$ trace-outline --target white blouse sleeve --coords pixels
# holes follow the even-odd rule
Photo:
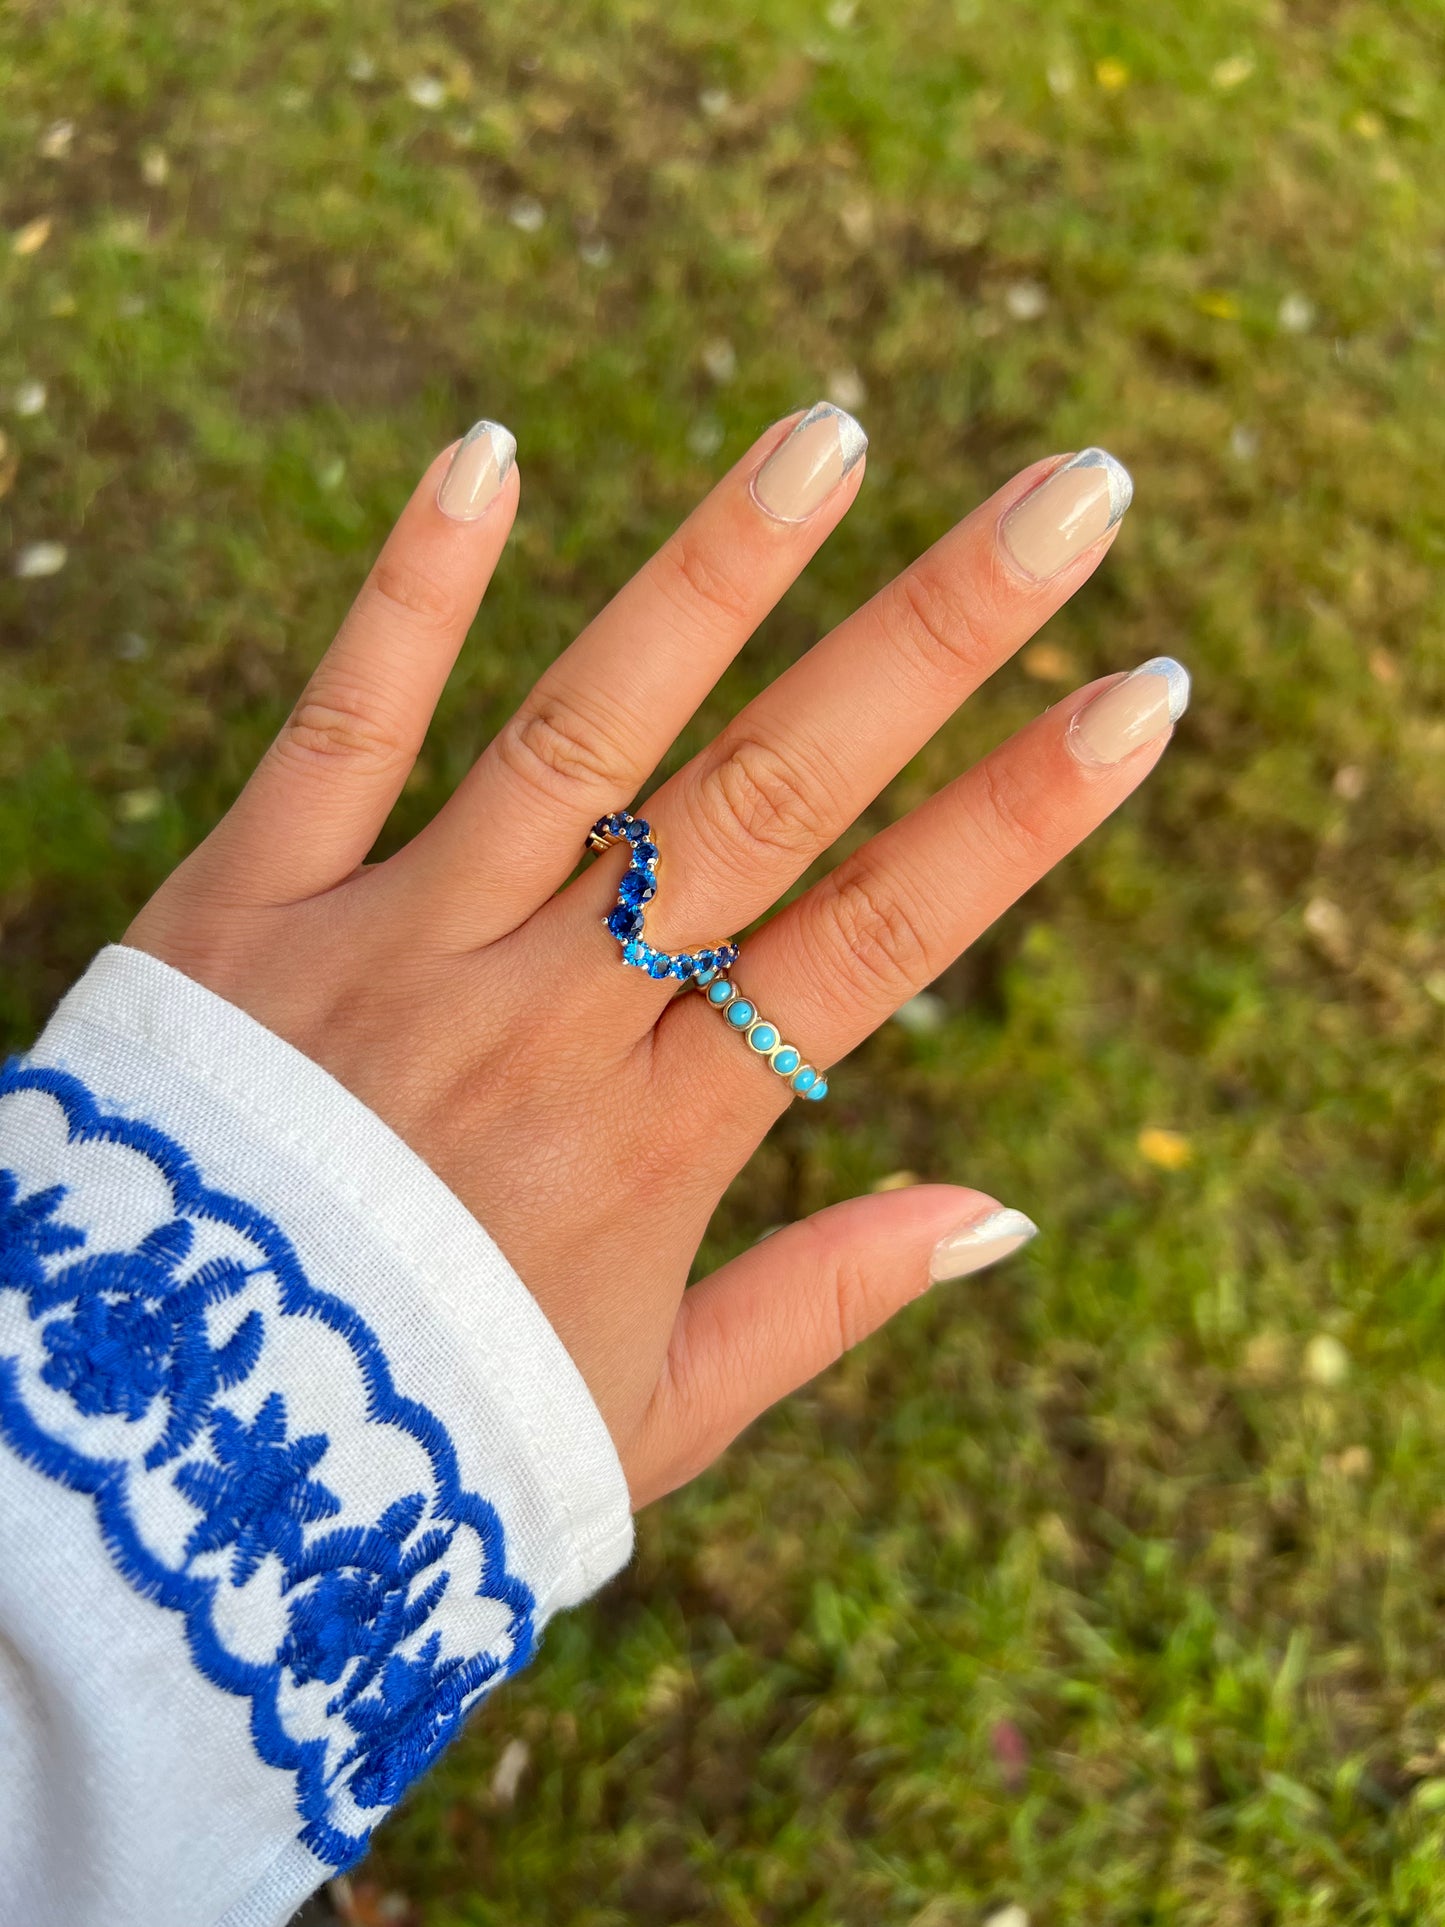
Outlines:
[[[591,1593],[630,1557],[632,1530],[626,1485],[610,1436],[574,1364],[520,1279],[463,1204],[393,1132],[322,1069],[233,1006],[147,954],[117,946],[101,953],[28,1054],[0,1069],[0,1923],[12,1927],[277,1927],[326,1876],[364,1853],[370,1831],[492,1686],[527,1662],[550,1615]]]

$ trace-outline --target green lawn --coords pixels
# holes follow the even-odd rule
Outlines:
[[[362,1872],[412,1922],[972,1927],[1012,1901],[1039,1927],[1260,1927],[1445,1921],[1445,1229],[1439,1065],[1445,1011],[1444,230],[1445,12],[1439,0],[1130,6],[1122,0],[983,0],[377,4],[377,0],[18,0],[0,12],[0,909],[4,1030],[25,1041],[53,998],[225,805],[333,628],[368,558],[431,452],[484,412],[517,431],[525,498],[514,541],[393,833],[423,821],[539,669],[770,417],[831,390],[871,431],[868,480],[851,519],[722,687],[690,742],[1024,461],[1098,440],[1132,467],[1137,500],[1101,577],[935,741],[859,828],[880,824],[1075,682],[1169,650],[1195,672],[1195,704],[1149,788],[942,981],[938,1028],[889,1028],[839,1072],[826,1114],[791,1115],[733,1190],[704,1259],[899,1171],[978,1182],[1043,1224],[1031,1252],[999,1273],[945,1288],[763,1425],[691,1492],[645,1516],[633,1570],[549,1635],[541,1663],[486,1709]],[[492,1790],[497,1762],[528,1757],[510,1806]],[[17,575],[42,543],[66,545],[57,574]],[[1151,1162],[1149,1129],[1180,1133],[1179,1156]]]

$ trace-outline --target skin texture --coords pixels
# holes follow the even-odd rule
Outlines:
[[[590,823],[639,797],[665,858],[647,935],[667,949],[721,939],[765,912],[953,712],[1093,572],[1115,529],[1043,583],[1018,571],[998,541],[999,520],[1064,458],[1037,463],[955,527],[749,704],[707,749],[650,796],[646,777],[726,665],[853,502],[865,472],[860,461],[807,519],[784,524],[760,510],[748,484],[799,417],[773,426],[549,669],[430,825],[383,865],[364,862],[420,748],[432,711],[506,541],[521,481],[513,466],[483,515],[458,523],[436,505],[453,450],[430,467],[292,714],[232,809],[140,913],[126,939],[209,985],[322,1064],[393,1127],[476,1212],[535,1294],[597,1397],[639,1506],[698,1473],[746,1424],[927,1288],[933,1248],[998,1207],[970,1190],[936,1185],[855,1200],[783,1230],[684,1293],[695,1252],[720,1196],[789,1099],[698,997],[623,969],[600,919],[613,901],[624,858],[610,851],[568,885]],[[1078,691],[856,853],[748,940],[735,979],[818,1066],[831,1065],[934,976],[1132,791],[1163,752],[1167,731],[1113,767],[1087,767],[1067,748],[1068,723],[1093,691]],[[495,862],[496,823],[507,824],[508,862]]]

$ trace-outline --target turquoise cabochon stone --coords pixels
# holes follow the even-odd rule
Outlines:
[[[754,1006],[744,998],[739,997],[728,1006],[726,1014],[728,1023],[738,1028],[746,1028],[754,1020],[756,1013]]]
[[[800,1054],[794,1047],[786,1047],[777,1052],[773,1060],[774,1067],[781,1076],[790,1077],[800,1065]]]
[[[726,1004],[735,994],[734,986],[725,979],[719,979],[708,987],[706,994],[710,1003],[719,1006]]]
[[[775,1028],[768,1024],[755,1024],[749,1033],[747,1041],[752,1049],[761,1054],[769,1053],[778,1042],[778,1034]]]
[[[811,1066],[804,1066],[797,1071],[792,1080],[793,1088],[800,1093],[806,1093],[818,1080],[818,1073]]]

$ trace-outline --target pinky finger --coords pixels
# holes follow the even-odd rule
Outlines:
[[[1036,1234],[1031,1220],[975,1191],[940,1184],[856,1199],[825,1209],[752,1247],[684,1294],[663,1375],[627,1468],[635,1507],[639,1508],[696,1476],[751,1420],[824,1369],[935,1283],[970,1274],[1011,1254]]]

